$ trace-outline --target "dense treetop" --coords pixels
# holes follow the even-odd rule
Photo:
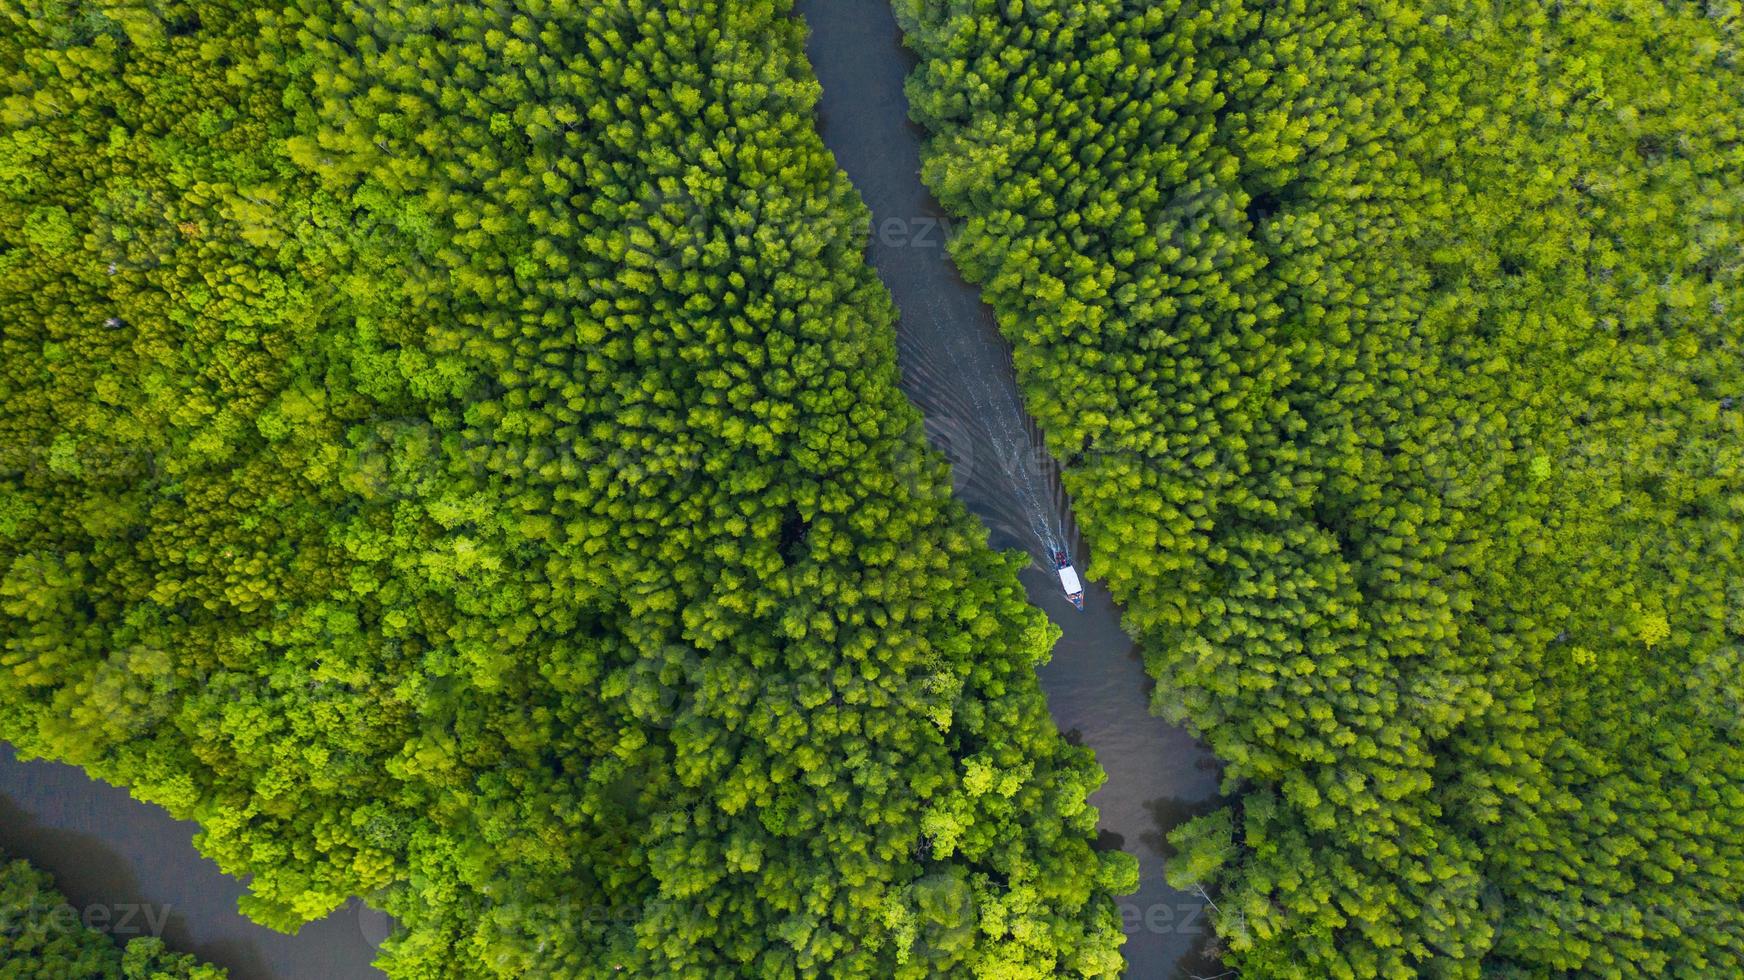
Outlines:
[[[1093,852],[1095,764],[1052,729],[1033,672],[1054,634],[959,504],[895,386],[890,302],[858,253],[863,209],[810,128],[817,88],[800,54],[799,25],[776,3],[281,3],[197,2],[136,6],[0,3],[0,402],[0,734],[27,751],[71,761],[203,825],[199,846],[231,873],[252,875],[247,913],[287,929],[364,894],[401,921],[381,960],[392,976],[1106,977],[1118,971],[1119,918],[1109,895],[1133,884],[1131,859]]]
[[[1740,730],[1743,379],[1737,321],[1744,283],[1739,11],[1736,2],[1458,5],[1435,2],[897,2],[920,64],[909,87],[917,118],[933,131],[924,175],[946,206],[967,218],[953,254],[994,305],[1095,551],[1091,569],[1124,601],[1158,682],[1158,709],[1192,724],[1223,758],[1239,804],[1178,831],[1177,883],[1211,886],[1232,965],[1248,976],[1712,976],[1744,973],[1744,731]]]

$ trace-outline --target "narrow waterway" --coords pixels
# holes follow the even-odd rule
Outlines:
[[[390,927],[387,918],[355,901],[289,937],[244,919],[235,906],[245,887],[193,849],[194,823],[174,820],[165,810],[134,801],[125,790],[92,780],[76,767],[41,761],[21,762],[11,746],[0,741],[0,850],[55,875],[57,887],[84,922],[110,933],[119,943],[141,935],[159,934],[172,947],[228,969],[232,980],[360,980],[384,976],[369,965]]]
[[[1120,625],[1120,610],[1094,579],[1087,583],[1085,612],[1072,610],[1045,558],[1050,538],[1060,540],[1093,577],[1095,569],[1073,522],[1057,469],[1020,401],[1008,346],[976,290],[961,280],[945,249],[948,219],[919,178],[922,130],[908,119],[903,83],[916,61],[903,44],[887,0],[798,0],[797,9],[809,25],[808,54],[823,87],[819,121],[824,141],[872,211],[869,258],[899,307],[898,347],[905,393],[924,414],[929,438],[952,460],[955,491],[988,528],[992,546],[1027,551],[1036,561],[1021,577],[1031,597],[1064,630],[1050,663],[1038,672],[1055,720],[1068,737],[1091,746],[1109,778],[1095,796],[1104,846],[1124,848],[1141,861],[1141,889],[1122,900],[1129,976],[1146,980],[1215,975],[1223,971],[1204,949],[1211,936],[1202,898],[1170,889],[1163,877],[1167,830],[1215,805],[1218,778],[1214,757],[1182,729],[1167,724],[1147,710],[1151,689],[1139,653]]]

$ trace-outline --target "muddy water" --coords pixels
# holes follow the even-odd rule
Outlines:
[[[868,256],[899,307],[898,343],[904,390],[925,416],[929,439],[952,459],[955,491],[988,528],[991,545],[1027,551],[1036,562],[1022,577],[1031,599],[1064,629],[1051,661],[1038,672],[1055,720],[1068,737],[1092,747],[1109,780],[1091,799],[1099,809],[1103,844],[1132,852],[1141,862],[1141,888],[1121,901],[1127,929],[1128,976],[1140,979],[1211,976],[1223,971],[1203,950],[1211,934],[1201,898],[1170,889],[1161,874],[1168,829],[1216,804],[1217,774],[1214,758],[1185,732],[1149,714],[1151,687],[1136,648],[1120,626],[1120,610],[1094,580],[1095,567],[1077,531],[1054,464],[1020,402],[1008,346],[976,290],[962,281],[944,248],[949,220],[919,179],[921,130],[908,119],[903,83],[914,63],[885,0],[799,0],[797,10],[810,26],[808,53],[823,88],[820,117],[822,137],[873,212]],[[1063,540],[1089,575],[1084,613],[1073,611],[1045,560],[1049,538]]]
[[[0,741],[0,850],[49,872],[81,920],[123,942],[141,935],[160,934],[168,945],[229,969],[232,980],[351,980],[384,976],[370,965],[377,944],[387,935],[388,919],[354,902],[291,936],[268,930],[240,916],[235,907],[244,887],[194,850],[191,841],[197,825],[172,819],[164,810],[134,801],[124,790],[95,781],[74,767],[40,761],[20,762],[11,746]]]

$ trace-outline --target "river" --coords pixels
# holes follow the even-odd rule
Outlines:
[[[369,965],[389,927],[386,917],[355,902],[289,936],[259,926],[238,913],[235,902],[244,892],[243,882],[225,875],[192,847],[196,824],[173,819],[165,810],[134,801],[125,790],[92,780],[76,767],[41,761],[21,762],[11,746],[0,741],[0,849],[13,858],[23,858],[55,876],[58,888],[84,920],[123,941],[142,934],[159,933],[169,946],[228,969],[232,980],[349,980],[384,976]]]
[[[1021,576],[1028,594],[1064,630],[1051,661],[1038,671],[1052,714],[1066,737],[1091,747],[1109,779],[1090,801],[1099,808],[1102,845],[1126,849],[1141,862],[1140,890],[1122,899],[1129,977],[1151,980],[1213,976],[1224,971],[1204,948],[1212,936],[1201,897],[1170,889],[1163,877],[1167,830],[1217,805],[1218,769],[1213,755],[1185,731],[1149,713],[1150,682],[1138,651],[1120,625],[1120,609],[1095,581],[1086,581],[1086,608],[1080,615],[1068,603],[1046,558],[1045,539],[1051,534],[1069,547],[1083,571],[1089,557],[1060,486],[1059,470],[1021,404],[1008,345],[975,288],[962,281],[945,248],[949,219],[919,178],[922,129],[909,120],[903,84],[916,59],[904,46],[887,0],[799,0],[796,7],[811,29],[806,50],[823,87],[818,119],[824,141],[873,213],[868,256],[899,308],[898,347],[905,393],[925,416],[929,439],[952,460],[954,491],[988,528],[992,546],[1025,550],[1036,560]]]

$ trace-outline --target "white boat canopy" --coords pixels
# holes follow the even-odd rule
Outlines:
[[[1073,566],[1068,566],[1058,569],[1060,580],[1063,588],[1068,595],[1081,592],[1083,588]]]

